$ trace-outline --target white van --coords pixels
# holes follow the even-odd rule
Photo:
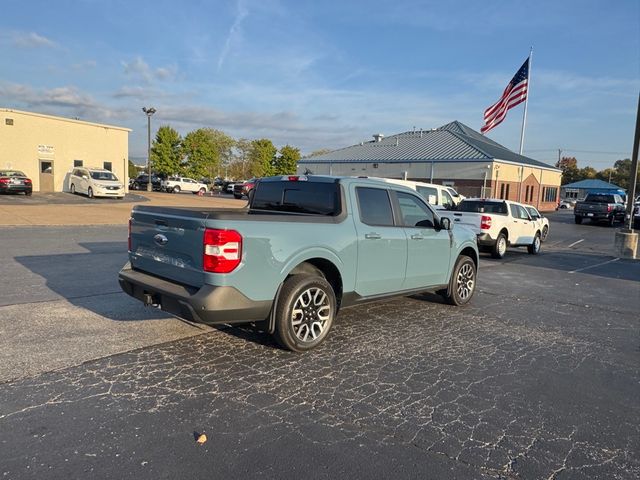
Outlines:
[[[124,198],[125,194],[124,185],[111,171],[100,168],[75,167],[71,173],[69,179],[69,191],[73,194],[79,193],[87,195],[89,198],[100,197],[115,197],[119,199]]]
[[[387,182],[405,186],[410,188],[416,191],[424,197],[428,203],[439,209],[445,209],[449,210],[455,207],[464,197],[456,192],[452,187],[435,184],[413,181],[396,179],[380,178],[382,180]],[[455,196],[451,191],[455,192]]]

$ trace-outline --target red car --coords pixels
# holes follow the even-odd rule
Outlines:
[[[235,184],[233,188],[233,194],[236,199],[240,199],[244,196],[249,196],[249,192],[254,188],[256,183],[258,179],[253,178],[243,182]]]
[[[23,172],[15,170],[0,170],[0,193],[25,193],[25,195],[30,196],[33,188],[31,179],[28,178]]]

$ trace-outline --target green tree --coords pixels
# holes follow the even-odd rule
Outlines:
[[[234,148],[235,152],[234,165],[234,177],[244,179],[248,178],[248,163],[252,146],[252,141],[242,138],[237,140]]]
[[[575,182],[581,180],[580,174],[579,170],[577,166],[577,159],[574,157],[561,157],[563,158],[556,163],[556,167],[562,170],[562,179],[561,183],[564,185]]]
[[[274,175],[290,175],[296,173],[297,165],[298,162],[301,158],[300,149],[288,145],[286,145],[280,149],[279,155],[275,158],[274,165]]]
[[[153,170],[159,174],[168,175],[172,175],[181,173],[181,145],[182,139],[179,133],[174,129],[169,126],[161,126],[158,130],[151,148],[151,161]]]
[[[597,172],[593,167],[588,166],[581,169],[579,169],[578,174],[581,180],[588,179],[592,179],[596,178]]]
[[[138,171],[136,167],[132,161],[130,160],[128,160],[128,177],[131,178],[136,178],[138,174]]]
[[[231,157],[232,149],[235,141],[223,132],[214,129],[206,128],[202,128],[191,132],[186,135],[182,143],[182,151],[184,158],[184,170],[188,175],[197,179],[204,177],[214,177],[219,170],[220,166],[226,164]]]
[[[273,165],[277,150],[270,139],[259,139],[251,141],[251,148],[249,154],[249,169],[251,176],[258,177],[272,176],[274,171]]]

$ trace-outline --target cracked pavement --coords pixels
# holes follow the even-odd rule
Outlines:
[[[325,345],[304,356],[280,350],[267,335],[247,327],[225,327],[0,384],[0,478],[343,478],[634,479],[640,477],[640,414],[639,361],[640,262],[622,261],[591,268],[603,259],[597,251],[571,251],[559,244],[534,257],[514,250],[502,262],[482,257],[479,293],[466,309],[447,306],[431,295],[402,298],[342,311]],[[209,438],[203,446],[194,441],[200,432]],[[584,272],[568,273],[587,266]]]

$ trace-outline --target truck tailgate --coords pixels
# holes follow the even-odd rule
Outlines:
[[[447,216],[453,220],[453,225],[461,225],[467,227],[477,234],[480,233],[480,226],[481,214],[470,212],[455,212],[451,213],[447,213]]]
[[[208,212],[175,208],[149,207],[134,207],[130,223],[130,258],[132,268],[157,276],[195,287],[199,287],[204,283],[203,260],[203,241],[205,220],[208,216]]]

